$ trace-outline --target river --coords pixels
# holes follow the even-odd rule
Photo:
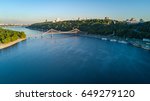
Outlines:
[[[52,36],[52,38],[48,36],[39,38],[30,38],[23,42],[21,42],[13,46],[6,49],[0,50],[0,83],[3,84],[117,84],[123,84],[121,83],[130,84],[138,84],[136,83],[145,84],[150,83],[150,52],[146,50],[134,47],[124,44],[106,41],[103,41],[99,39],[79,36],[75,36],[70,34],[60,34]],[[23,27],[8,27],[8,29],[19,31],[24,31],[28,37],[31,35],[39,35],[43,32],[28,29]]]

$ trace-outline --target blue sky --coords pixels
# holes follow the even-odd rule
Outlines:
[[[79,17],[84,18],[103,18],[106,16],[108,16],[113,19],[124,20],[133,17],[138,19],[142,18],[145,20],[150,20],[150,12],[149,14],[150,8],[150,0],[1,0],[0,5],[0,23],[31,23],[44,21],[46,19],[50,20],[54,20],[55,18],[68,19],[74,19]]]

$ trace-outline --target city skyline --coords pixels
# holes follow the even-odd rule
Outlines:
[[[29,24],[37,22],[41,22],[45,20],[51,21],[57,18],[59,18],[64,20],[73,19],[77,19],[78,17],[83,18],[101,18],[101,19],[107,16],[111,18],[111,19],[124,20],[132,18],[136,18],[138,20],[142,18],[146,21],[150,21],[150,14],[148,13],[150,1],[146,0],[136,0],[138,1],[132,0],[119,0],[121,1],[115,0],[31,0],[2,0],[0,4],[0,23],[2,23],[7,24],[5,23]]]

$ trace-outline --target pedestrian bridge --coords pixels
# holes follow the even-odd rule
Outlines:
[[[53,35],[54,34],[75,34],[75,35],[81,32],[79,31],[81,30],[75,29],[74,29],[70,31],[60,31],[53,29],[51,29],[47,31],[40,34],[31,34],[27,36],[28,39],[32,39],[41,38],[47,38],[51,37],[52,39]]]
[[[74,34],[80,33],[80,30],[79,29],[75,29],[68,31],[60,31],[53,29],[51,29],[44,33],[45,34],[66,34],[64,33],[69,34],[70,33],[71,34],[75,33]]]

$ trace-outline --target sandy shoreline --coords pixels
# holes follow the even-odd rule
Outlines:
[[[2,49],[7,48],[20,42],[26,40],[26,38],[22,38],[24,39],[19,39],[15,41],[11,42],[7,44],[0,44],[0,49]]]

